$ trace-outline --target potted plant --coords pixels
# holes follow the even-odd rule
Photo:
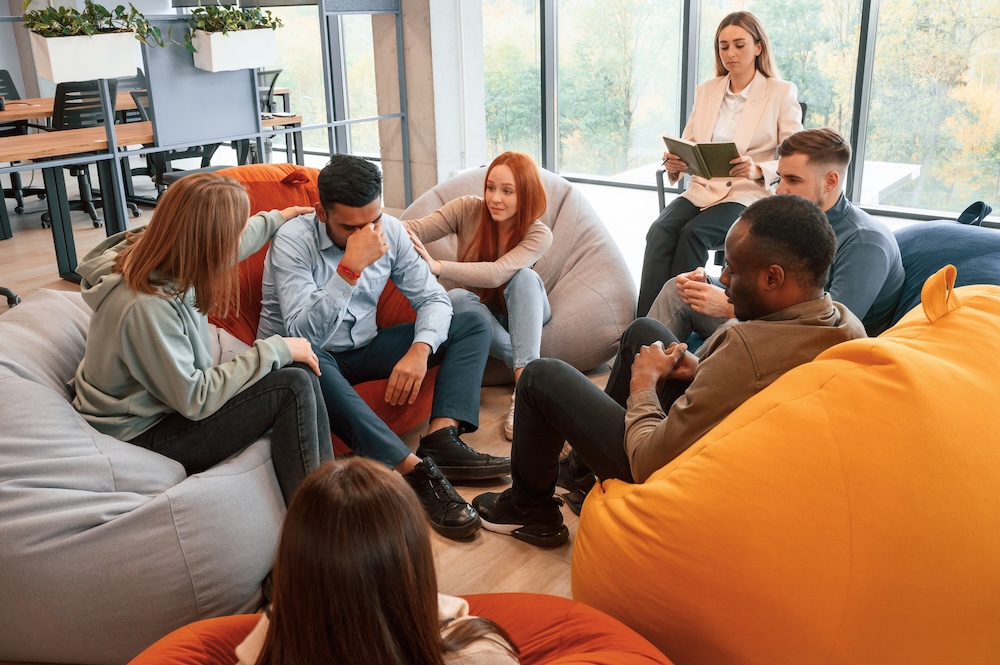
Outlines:
[[[44,8],[28,10],[32,0],[23,0],[23,25],[29,32],[37,70],[39,75],[55,83],[134,75],[136,56],[134,39],[150,45],[164,46],[160,30],[153,26],[133,5],[119,5],[112,10],[87,0],[82,11],[72,7],[54,7],[50,4]]]
[[[274,63],[276,59],[277,45],[274,30],[283,25],[279,17],[255,7],[244,8],[234,5],[218,5],[199,6],[193,10],[188,19],[190,28],[185,45],[194,55],[194,66],[207,71],[214,72],[264,67]]]

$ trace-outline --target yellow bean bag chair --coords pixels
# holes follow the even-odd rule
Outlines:
[[[584,506],[572,559],[573,597],[618,618],[642,634],[679,665],[716,664],[1000,663],[1000,286],[971,286],[954,289],[955,268],[949,265],[926,281],[920,306],[880,337],[843,343],[787,374],[743,405],[687,451],[640,486],[611,480],[595,488]]]

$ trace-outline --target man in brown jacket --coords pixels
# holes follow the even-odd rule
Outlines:
[[[512,487],[504,492],[480,494],[473,502],[485,528],[540,546],[557,546],[569,538],[554,493],[557,482],[566,486],[566,476],[592,480],[593,476],[641,482],[675,458],[744,402],[792,368],[809,361],[834,344],[865,336],[864,325],[847,309],[823,291],[836,250],[836,236],[822,211],[813,203],[797,196],[780,194],[751,204],[728,232],[725,247],[727,265],[721,279],[739,322],[717,330],[695,357],[657,320],[640,317],[623,333],[618,356],[604,392],[570,365],[554,359],[539,359],[527,365],[518,384],[512,453]],[[565,440],[573,446],[574,453],[560,469],[559,455]]]

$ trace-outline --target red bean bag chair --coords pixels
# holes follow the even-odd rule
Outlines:
[[[221,170],[216,173],[234,178],[246,187],[250,199],[252,212],[284,208],[295,205],[310,206],[318,202],[317,169],[289,164],[255,164]],[[267,250],[266,246],[240,264],[240,293],[238,313],[232,311],[226,318],[210,317],[210,322],[224,329],[248,345],[255,339],[261,309],[263,265]],[[430,416],[436,367],[429,371],[415,404],[403,406],[392,406],[383,401],[388,380],[364,382],[354,386],[358,393],[380,418],[395,432],[401,435],[414,429]],[[415,313],[409,302],[390,280],[380,297],[376,318],[379,329],[402,323],[415,321]],[[346,454],[350,450],[338,437],[333,436],[334,448],[338,454]]]
[[[556,664],[561,665],[635,665],[670,664],[669,660],[650,643],[619,621],[582,603],[554,596],[520,593],[467,595],[472,614],[489,618],[505,628],[519,648],[522,665]],[[159,640],[131,661],[129,665],[232,665],[236,664],[235,647],[242,642],[259,620],[258,614],[220,617],[196,622],[178,629]]]

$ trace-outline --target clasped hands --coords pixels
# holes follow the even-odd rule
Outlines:
[[[750,156],[744,155],[729,161],[732,166],[729,173],[730,177],[742,177],[757,181],[763,177],[763,173]],[[688,172],[688,165],[676,155],[668,152],[663,152],[663,165],[669,176],[671,182],[676,182],[682,172]]]
[[[694,311],[705,316],[716,318],[733,318],[734,314],[732,306],[723,289],[707,281],[704,268],[698,268],[692,272],[679,274],[674,278],[679,298]]]
[[[687,350],[687,344],[674,342],[665,348],[662,341],[657,341],[650,345],[641,347],[634,359],[630,384],[630,392],[648,389],[658,390],[666,379],[693,380],[698,364],[698,358]]]

